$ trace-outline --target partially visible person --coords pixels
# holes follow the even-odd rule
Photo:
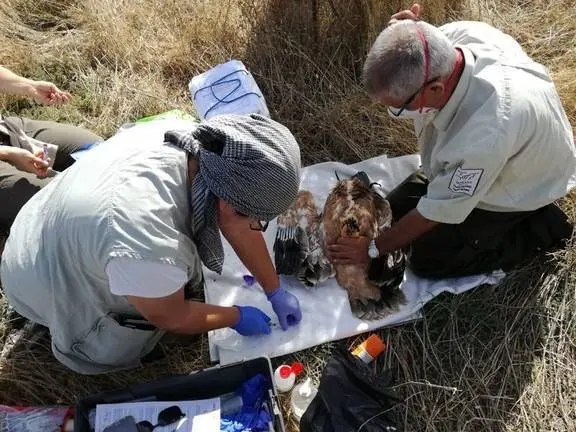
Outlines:
[[[512,37],[486,23],[463,21],[436,27],[420,20],[420,6],[416,3],[411,9],[395,14],[370,49],[364,67],[364,81],[370,96],[387,107],[392,117],[413,119],[421,155],[422,169],[410,177],[387,197],[397,222],[377,239],[341,239],[330,248],[333,259],[340,264],[367,262],[370,258],[402,248],[410,248],[409,262],[413,271],[422,277],[437,278],[465,276],[498,270],[508,271],[520,266],[542,253],[564,247],[572,235],[574,228],[556,202],[576,184],[576,155],[572,128],[547,69],[530,58]]]
[[[24,204],[37,192],[51,181],[50,168],[61,172],[75,162],[71,154],[85,145],[103,141],[101,137],[88,130],[76,126],[48,121],[33,120],[28,118],[11,116],[4,117],[0,115],[0,233],[8,231],[17,214]],[[61,90],[53,83],[28,79],[14,73],[0,65],[0,92],[27,97],[46,105],[56,105],[68,102],[71,97],[69,93]],[[48,144],[48,160],[42,159],[44,142]]]

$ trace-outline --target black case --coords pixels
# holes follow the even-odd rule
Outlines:
[[[278,395],[274,385],[272,365],[268,357],[261,357],[256,359],[223,366],[217,366],[200,371],[136,385],[120,390],[102,393],[86,397],[79,400],[75,409],[74,432],[90,432],[88,417],[89,413],[97,404],[122,403],[153,396],[159,401],[196,400],[212,398],[237,390],[243,382],[257,374],[262,373],[269,378],[269,410],[274,420],[274,432],[286,432],[278,399]]]

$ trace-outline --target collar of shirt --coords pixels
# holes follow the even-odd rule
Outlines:
[[[467,91],[472,78],[475,65],[475,59],[474,55],[467,47],[456,45],[462,52],[464,57],[464,67],[459,81],[453,93],[443,108],[438,113],[435,117],[432,123],[438,129],[443,131],[447,130],[457,111]]]

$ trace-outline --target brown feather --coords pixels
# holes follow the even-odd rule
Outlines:
[[[309,191],[301,190],[298,194],[296,199],[289,209],[277,218],[278,228],[274,248],[276,269],[279,274],[297,277],[305,286],[313,286],[334,276],[333,266],[324,254],[320,218],[313,196]]]

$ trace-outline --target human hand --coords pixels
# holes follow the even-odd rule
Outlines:
[[[68,102],[71,97],[70,93],[61,90],[54,84],[50,82],[40,81],[32,81],[29,86],[28,96],[34,99],[36,102],[48,105],[56,105]]]
[[[421,13],[421,7],[418,3],[414,3],[409,10],[404,10],[392,15],[391,19],[388,23],[388,25],[394,24],[398,21],[403,20],[411,20],[418,21]]]
[[[299,324],[302,318],[302,315],[298,299],[292,294],[287,291],[284,288],[280,287],[268,295],[267,296],[269,301],[271,302],[273,309],[277,315],[281,326],[283,330],[287,330],[289,326],[293,326]]]
[[[4,149],[6,153],[5,159],[10,162],[19,170],[35,174],[40,177],[46,177],[47,175],[50,164],[50,160],[42,160],[43,152],[41,149],[35,153],[32,153],[24,149],[15,147],[9,147]]]
[[[331,260],[334,264],[353,265],[369,263],[370,259],[368,252],[370,244],[370,239],[367,237],[340,237],[336,243],[328,246],[328,253]]]
[[[235,306],[239,310],[240,318],[237,324],[231,328],[233,329],[243,336],[252,336],[262,334],[270,334],[271,332],[270,324],[271,318],[259,309],[251,306]]]

